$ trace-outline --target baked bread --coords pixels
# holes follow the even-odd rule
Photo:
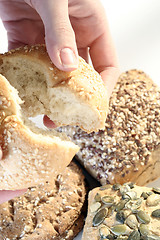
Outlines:
[[[99,188],[93,189],[89,194],[89,198],[88,213],[83,233],[82,240],[100,240],[104,239],[131,240],[160,240],[160,189],[154,188],[140,187],[130,183],[125,185],[116,184],[112,186],[110,185],[105,185]]]
[[[84,223],[83,206],[85,202],[86,189],[84,177],[79,167],[75,163],[71,163],[65,170],[62,174],[58,175],[55,179],[51,177],[50,181],[46,182],[34,187],[29,188],[25,194],[21,196],[0,205],[0,240],[8,239],[12,240],[16,239],[29,240],[49,240],[53,239],[60,240],[68,239],[72,240],[77,233],[82,229]]]
[[[49,179],[53,175],[55,176],[64,170],[79,149],[80,148],[73,143],[63,134],[57,134],[55,130],[50,131],[39,129],[37,128],[26,119],[22,117],[23,112],[20,111],[20,105],[22,101],[19,99],[17,92],[1,74],[0,76],[0,144],[3,154],[2,160],[0,162],[0,189],[12,190],[17,189],[21,189],[29,187]]]
[[[107,112],[108,104],[107,91],[99,74],[79,56],[79,66],[77,70],[70,72],[64,72],[56,68],[51,61],[47,53],[45,45],[37,45],[35,46],[25,46],[0,55],[0,73],[5,76],[12,86],[18,90],[20,98],[24,101],[23,106],[23,113],[28,117],[42,114],[46,114],[57,126],[68,125],[80,126],[83,129],[88,132],[97,131],[100,129],[104,129]]]
[[[156,86],[153,82],[144,72],[136,70],[132,70],[121,74],[110,100],[109,110],[106,122],[105,130],[94,133],[87,134],[77,127],[65,127],[60,130],[66,133],[81,148],[77,155],[78,161],[103,185],[107,183],[122,183],[130,181],[137,183],[139,185],[144,185],[154,180],[159,177],[160,161],[160,88]]]

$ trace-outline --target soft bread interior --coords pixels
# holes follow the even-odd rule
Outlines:
[[[52,87],[50,85],[50,75],[48,74],[48,70],[45,65],[42,65],[40,61],[32,61],[32,58],[23,58],[18,56],[10,57],[1,59],[0,71],[19,92],[20,97],[23,101],[23,113],[28,117],[32,117],[36,116],[40,114],[46,114],[55,122],[57,126],[68,125],[78,125],[83,129],[89,132],[91,128],[96,129],[99,122],[100,117],[97,109],[91,108],[91,106],[84,101],[80,100],[63,82],[63,81],[59,84]]]
[[[10,190],[27,188],[44,181],[50,178],[51,175],[55,176],[63,171],[70,162],[79,149],[80,148],[70,141],[65,134],[60,134],[53,130],[41,129],[35,126],[23,113],[23,110],[20,106],[21,103],[23,107],[23,103],[19,97],[16,89],[10,85],[6,78],[0,75],[0,113],[0,146],[2,147],[3,157],[0,163],[0,189]]]

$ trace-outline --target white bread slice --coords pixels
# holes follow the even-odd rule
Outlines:
[[[6,78],[0,75],[0,146],[2,147],[3,157],[0,163],[0,189],[12,190],[30,187],[50,179],[51,175],[52,178],[63,171],[70,162],[75,154],[80,148],[73,143],[71,143],[65,135],[59,134],[55,131],[47,131],[37,128],[25,118],[25,116],[22,117],[23,111],[21,113],[20,104],[24,103],[19,99],[17,91],[9,83]]]
[[[57,69],[51,61],[47,53],[45,45],[37,45],[31,47],[27,46],[13,50],[5,54],[0,54],[0,73],[5,76],[12,86],[18,90],[20,98],[24,101],[23,108],[23,114],[29,117],[39,114],[47,114],[54,122],[57,126],[68,125],[77,125],[87,132],[97,131],[105,128],[105,122],[107,114],[108,102],[107,91],[99,74],[79,56],[79,66],[77,70],[70,72],[64,72]]]

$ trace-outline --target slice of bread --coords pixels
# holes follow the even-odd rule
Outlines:
[[[19,103],[23,103],[18,96],[17,92],[1,74],[0,76],[0,144],[3,154],[2,160],[0,162],[0,189],[12,190],[17,189],[21,189],[29,187],[49,179],[51,176],[55,176],[64,170],[79,149],[74,143],[70,142],[66,136],[62,134],[57,134],[55,130],[49,131],[37,128],[30,122],[22,116],[23,112],[21,112]]]
[[[5,54],[0,54],[0,73],[5,76],[12,86],[18,90],[20,98],[24,101],[23,106],[23,113],[27,116],[35,116],[38,114],[47,114],[54,122],[57,126],[68,125],[77,125],[87,132],[97,131],[100,129],[104,129],[108,106],[108,102],[107,91],[99,74],[79,56],[79,66],[77,70],[70,72],[61,71],[56,68],[51,61],[47,53],[45,45],[37,45],[31,47],[27,46],[13,50]]]

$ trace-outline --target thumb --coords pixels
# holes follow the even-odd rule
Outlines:
[[[2,150],[0,146],[0,161],[2,158]]]
[[[32,0],[32,5],[38,13],[40,16],[44,24],[45,30],[45,39],[47,50],[52,61],[56,66],[58,68],[64,71],[70,71],[75,70],[78,66],[78,54],[76,44],[75,35],[70,22],[68,10],[68,1],[64,0],[53,0],[55,1],[49,0],[43,1],[36,0]]]

